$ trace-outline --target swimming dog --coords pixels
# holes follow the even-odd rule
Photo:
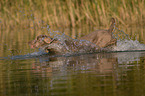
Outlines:
[[[112,35],[112,32],[114,28],[115,24],[115,19],[113,18],[111,19],[112,23],[109,29],[107,30],[97,30],[91,33],[80,38],[78,39],[82,40],[83,39],[91,42],[97,45],[101,48],[105,48],[111,46],[111,45],[115,45],[117,41]]]
[[[79,50],[80,52],[83,49],[84,52],[84,49],[88,51],[98,50],[102,48],[106,48],[110,50],[112,50],[113,47],[117,45],[116,44],[117,41],[112,35],[113,30],[115,26],[115,20],[113,17],[111,20],[112,22],[108,30],[97,30],[74,41],[73,39],[67,39],[63,41],[65,42],[60,42],[59,40],[55,38],[51,38],[51,37],[46,35],[42,35],[36,36],[38,37],[34,40],[29,42],[29,44],[31,47],[32,48],[39,48],[43,50],[45,50],[51,54],[65,53],[70,52],[70,51],[75,52]],[[84,42],[80,44],[81,39],[83,42],[83,40],[91,42],[90,44],[92,43],[92,45],[89,45],[85,43],[87,42]],[[86,47],[91,47],[89,48],[84,48]],[[63,46],[61,45],[65,45],[65,47]],[[93,45],[94,43],[96,46]]]

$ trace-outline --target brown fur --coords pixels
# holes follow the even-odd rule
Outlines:
[[[84,40],[83,39],[91,42],[97,45],[101,48],[104,48],[116,43],[116,39],[114,37],[113,39],[112,32],[114,28],[115,19],[113,17],[112,19],[112,23],[109,29],[107,30],[97,30],[87,35],[80,38],[80,40]]]
[[[91,42],[95,44],[101,48],[110,48],[116,45],[117,40],[114,37],[113,39],[112,32],[114,28],[115,19],[113,17],[112,19],[112,23],[109,29],[107,30],[97,30],[87,35],[80,38],[78,39],[81,40],[86,40]],[[55,53],[54,54],[58,53],[62,53],[67,51],[67,49],[65,48],[57,48],[60,43],[58,40],[54,39],[49,36],[45,35],[40,35],[34,40],[29,42],[29,45],[33,48],[41,48],[45,50],[47,50],[51,53]],[[77,43],[79,42],[75,42],[71,40],[67,40],[64,42],[68,47],[68,48],[75,52],[75,51],[77,48],[81,48],[83,46],[77,46]]]
[[[32,47],[30,48],[37,48],[45,46],[52,43],[53,42],[55,42],[55,39],[51,38],[50,36],[44,35],[38,35],[40,36],[36,36],[38,37],[34,40],[27,43]]]

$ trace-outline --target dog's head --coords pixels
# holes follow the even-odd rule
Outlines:
[[[40,35],[38,36],[36,36],[38,37],[34,40],[27,43],[32,47],[30,48],[40,48],[46,45],[50,44],[55,40],[49,36],[45,35]]]
[[[58,41],[59,40],[49,37],[51,36],[43,35],[38,35],[40,36],[36,36],[38,37],[34,40],[27,43],[32,47],[30,48],[41,48],[39,49],[43,50],[48,53],[49,52],[51,54],[55,54],[63,52],[62,50],[64,49]]]

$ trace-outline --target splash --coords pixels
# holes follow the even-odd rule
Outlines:
[[[62,50],[63,55],[72,54],[85,53],[100,52],[101,49],[99,48],[100,47],[94,44],[89,41],[85,40],[82,40],[74,39],[70,37],[59,31],[51,31],[49,28],[49,26],[47,26],[48,30],[48,32],[52,38],[53,37],[55,40],[56,38],[59,42],[59,44],[52,44],[48,47],[54,48],[54,47],[56,48],[57,46],[57,50],[60,50],[58,51]]]
[[[53,37],[58,39],[57,40],[60,42],[58,43],[53,43],[49,45],[49,48],[54,48],[58,50],[62,54],[66,55],[67,54],[71,54],[86,53],[99,52],[100,50],[99,46],[96,45],[86,40],[83,40],[73,39],[70,37],[64,34],[60,35],[57,35]]]
[[[54,47],[58,49],[56,50],[62,50],[62,53],[58,55],[58,54],[52,56],[52,57],[61,56],[69,56],[77,54],[78,55],[84,53],[84,54],[88,53],[103,52],[108,52],[113,51],[118,52],[122,51],[122,52],[142,50],[145,50],[145,45],[140,43],[138,42],[140,41],[135,40],[135,41],[130,39],[127,34],[123,33],[120,33],[124,35],[123,39],[118,36],[115,35],[114,37],[118,39],[117,42],[116,46],[115,47],[114,46],[112,50],[104,48],[101,48],[94,44],[86,40],[83,40],[73,39],[70,37],[58,31],[53,31],[52,33],[49,29],[49,32],[51,32],[51,36],[54,36],[52,37],[56,39],[60,42],[59,44],[55,43],[51,45],[50,46],[50,47]],[[38,52],[35,52],[24,55],[13,56],[2,58],[0,58],[1,59],[14,59],[12,60],[19,59],[24,59],[38,57],[46,55],[50,55],[49,54],[45,52],[46,51],[40,49]],[[65,42],[68,41],[70,42]],[[63,51],[64,50],[66,51]]]
[[[112,33],[115,38],[117,39],[117,43],[116,46],[114,46],[111,50],[109,49],[104,48],[100,48],[96,45],[86,40],[83,40],[73,39],[70,37],[58,31],[56,31],[50,32],[50,30],[49,30],[50,34],[54,36],[54,38],[57,38],[61,43],[62,44],[56,47],[62,47],[62,45],[64,49],[65,47],[68,51],[65,53],[71,53],[69,54],[76,53],[86,53],[99,52],[106,51],[104,52],[115,51],[130,51],[145,50],[145,45],[140,43],[138,42],[140,41],[130,39],[128,35],[129,34],[126,34],[123,30],[119,30],[116,26],[113,33]],[[66,42],[66,40],[71,42],[71,44],[70,42],[71,46],[68,46],[68,44],[66,44],[65,40]],[[59,35],[60,34],[62,35]]]
[[[115,26],[115,22],[114,24],[114,28],[115,27],[112,34],[113,34],[113,36],[117,39],[117,43],[115,47],[114,47],[110,50],[111,49],[101,48],[100,48],[96,45],[88,41],[84,40],[73,39],[70,37],[66,35],[62,32],[58,31],[53,31],[51,30],[49,25],[47,24],[46,23],[46,27],[45,27],[50,36],[54,38],[55,39],[56,39],[61,43],[57,45],[53,45],[59,48],[60,49],[62,48],[67,50],[66,54],[69,53],[69,54],[76,53],[86,53],[99,52],[106,51],[104,52],[113,51],[129,51],[133,50],[131,51],[138,50],[145,50],[145,46],[144,44],[140,44],[139,41],[135,40],[135,41],[130,38],[128,34],[127,34],[122,30],[121,30]],[[35,18],[36,20],[36,18],[32,13],[31,16],[29,16],[32,20],[33,22]],[[69,43],[65,41],[70,41],[69,45],[71,46],[67,46],[68,44]],[[39,21],[39,23],[43,22],[44,21]],[[22,12],[23,14],[23,11]]]
[[[117,43],[115,47],[114,45],[113,48],[109,49],[105,48],[101,48],[98,46],[86,40],[83,40],[73,39],[70,37],[59,31],[51,31],[48,25],[47,29],[48,27],[48,32],[50,35],[51,36],[56,39],[61,43],[59,44],[55,44],[48,46],[51,47],[58,47],[58,50],[62,50],[62,53],[66,55],[67,54],[72,54],[87,53],[102,52],[106,51],[104,52],[121,51],[132,51],[141,50],[145,50],[145,46],[144,44],[140,44],[139,41],[135,40],[135,41],[130,39],[128,35],[129,34],[126,34],[123,30],[119,30],[116,26],[115,28],[113,33],[112,33],[115,38],[117,39]]]
[[[116,48],[115,46],[113,51],[130,51],[133,50],[131,51],[135,50],[133,51],[138,50],[145,50],[145,45],[140,43],[138,43],[140,42],[136,40],[134,41],[130,39],[131,40],[124,39],[126,40],[117,40],[117,43]]]
[[[126,34],[123,30],[119,30],[116,26],[113,33],[113,36],[117,39],[117,43],[115,47],[114,47],[112,51],[132,51],[145,50],[145,44],[141,44],[138,40],[133,40],[130,38],[128,34]]]

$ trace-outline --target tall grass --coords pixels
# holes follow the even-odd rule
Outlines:
[[[3,44],[0,44],[0,52],[3,53],[5,49],[6,50],[11,49],[24,48],[28,47],[28,46],[27,42],[34,39],[37,35],[42,34],[46,34],[46,32],[48,33],[47,29],[45,28],[40,28],[42,27],[46,27],[47,24],[54,28],[55,26],[59,31],[63,32],[64,31],[66,35],[70,36],[73,38],[78,38],[94,30],[95,29],[88,29],[92,27],[89,26],[93,26],[92,28],[100,26],[107,28],[108,28],[110,24],[110,18],[114,17],[117,21],[117,24],[122,25],[125,32],[130,35],[133,39],[137,38],[138,41],[145,43],[145,39],[144,36],[145,36],[143,28],[145,19],[145,1],[143,0],[1,0],[0,3],[0,42]],[[134,29],[131,29],[127,27],[130,26],[135,26],[143,26],[140,28],[134,27]],[[71,30],[68,30],[69,27],[71,27]],[[25,46],[22,47],[21,43]],[[6,48],[6,42],[8,46]],[[43,20],[44,22],[41,21]],[[62,28],[60,29],[57,28]],[[16,46],[13,45],[18,45]]]
[[[108,26],[111,17],[115,17],[118,21],[121,24],[125,26],[140,25],[144,25],[145,17],[145,6],[145,1],[143,0],[1,0],[0,3],[1,8],[0,9],[0,19],[3,26],[11,25],[12,26],[16,25],[20,25],[24,26],[26,24],[32,26],[33,26],[33,22],[32,22],[27,18],[32,19],[32,14],[33,14],[35,21],[39,22],[39,20],[43,20],[49,24],[50,26],[65,27],[81,27],[82,25],[93,26],[100,26],[100,25],[104,26]],[[39,18],[40,19],[35,19],[35,18]],[[36,24],[39,25],[39,23]]]

